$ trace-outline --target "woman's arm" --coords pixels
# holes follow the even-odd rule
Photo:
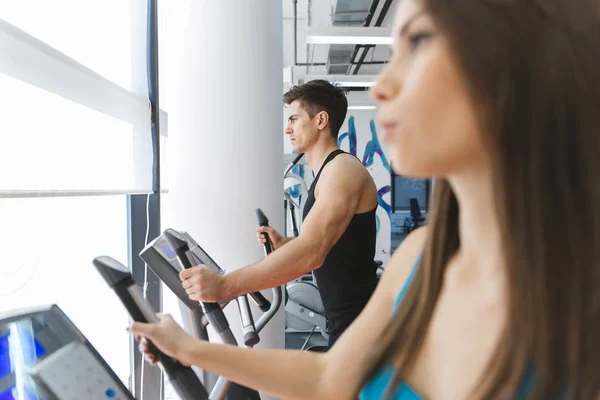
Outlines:
[[[226,376],[228,380],[235,382],[259,391],[264,391],[278,398],[293,399],[327,399],[332,397],[322,391],[324,386],[321,381],[327,366],[327,358],[324,353],[309,352],[297,350],[254,349],[244,348],[232,345],[223,345],[195,340],[193,345],[188,351],[181,355],[181,361],[186,364],[193,364],[207,370],[216,375]]]
[[[372,347],[380,336],[389,320],[394,299],[423,247],[426,229],[420,228],[405,239],[387,267],[373,296],[361,314],[326,354],[293,350],[268,350],[243,348],[231,345],[215,344],[194,339],[189,336],[169,317],[161,316],[159,324],[133,324],[131,328],[132,333],[146,337],[165,353],[188,365],[195,365],[236,383],[286,399],[351,399],[367,371],[366,361]]]

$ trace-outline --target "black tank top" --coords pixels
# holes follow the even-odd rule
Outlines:
[[[314,271],[315,276],[329,324],[330,346],[360,313],[370,298],[378,282],[376,274],[377,267],[374,260],[376,244],[376,214],[377,206],[373,210],[363,213],[354,215],[344,233],[328,254],[322,266]],[[303,220],[306,218],[315,202],[314,192],[321,173],[328,163],[340,154],[348,154],[339,149],[328,155],[311,185],[303,211]]]

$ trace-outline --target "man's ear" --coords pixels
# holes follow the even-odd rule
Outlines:
[[[325,111],[321,111],[316,115],[317,121],[317,126],[319,130],[324,130],[327,126],[329,122],[329,116],[327,112]]]

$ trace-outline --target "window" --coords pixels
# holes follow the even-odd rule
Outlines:
[[[0,94],[0,107],[3,111],[0,151],[0,170],[5,172],[0,179],[0,190],[70,190],[85,189],[106,190],[113,189],[130,190],[134,188],[135,170],[132,156],[134,143],[132,125],[5,75],[0,74],[0,86],[3,92],[15,94],[10,96]]]
[[[0,107],[2,111],[0,137],[0,311],[56,303],[75,323],[127,386],[130,374],[130,336],[124,331],[129,321],[125,309],[92,265],[93,258],[106,254],[128,265],[128,205],[126,195],[152,193],[153,154],[147,69],[148,0],[0,0]],[[145,226],[132,226],[132,230],[145,230]]]
[[[1,245],[0,278],[0,312],[49,304],[57,304],[78,327],[126,384],[129,376],[129,344],[125,329],[128,323],[126,311],[92,265],[93,258],[102,255],[109,255],[123,263],[127,263],[127,225],[125,196],[103,196],[96,197],[0,199],[0,241]]]
[[[429,203],[430,189],[431,184],[430,180],[426,180],[409,178],[393,174],[392,177],[392,212],[401,211],[410,211],[410,198],[416,198],[421,209],[427,211]]]
[[[141,0],[80,1],[74,0],[27,0],[17,1],[0,0],[0,88],[0,106],[4,110],[0,140],[0,168],[8,173],[0,175],[0,192],[25,191],[29,192],[62,191],[112,191],[145,193],[150,190],[152,173],[152,152],[146,59],[146,3]],[[110,20],[110,30],[105,24]]]
[[[134,69],[135,64],[145,69],[145,59],[132,51],[145,46],[137,46],[139,39],[145,39],[145,31],[138,28],[146,23],[145,3],[139,0],[105,0],[101,1],[61,0],[0,0],[0,17],[20,30],[36,38],[70,58],[75,60],[109,80],[132,92],[134,82],[131,79],[141,71]],[[144,91],[147,86],[145,82],[140,86]]]

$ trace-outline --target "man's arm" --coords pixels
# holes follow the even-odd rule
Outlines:
[[[266,242],[265,234],[266,236],[267,234],[274,250],[279,248],[293,239],[295,237],[285,237],[280,235],[273,227],[269,226],[261,226],[256,229],[257,237],[260,246],[265,246]]]
[[[303,223],[301,234],[259,262],[224,275],[222,298],[229,298],[251,292],[263,290],[282,285],[320,267],[323,263],[328,253],[345,231],[357,209],[362,194],[363,186],[362,180],[356,178],[358,165],[349,160],[341,158],[330,163],[328,168],[324,170],[318,184],[319,193],[314,205],[309,214]]]

